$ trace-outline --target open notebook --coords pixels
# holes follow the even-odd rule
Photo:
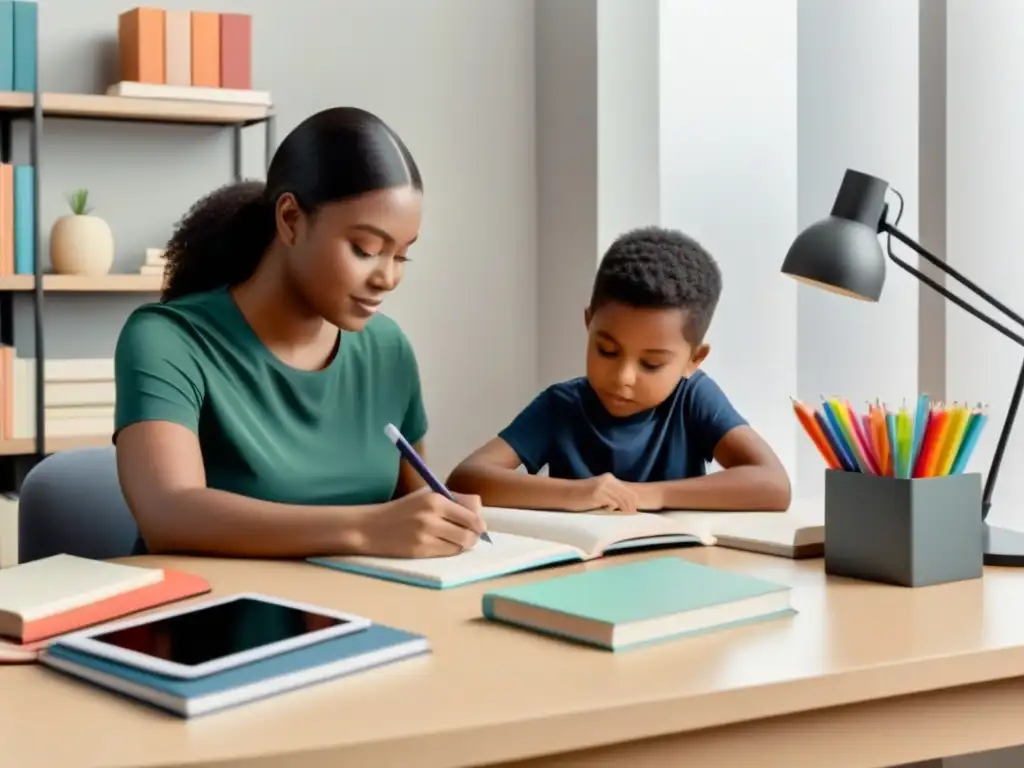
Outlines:
[[[712,538],[691,534],[688,521],[655,514],[622,515],[595,513],[573,513],[485,508],[484,514],[493,543],[480,542],[472,549],[455,556],[445,558],[407,559],[348,556],[311,558],[309,562],[342,570],[431,588],[444,589],[548,565],[593,559],[608,553],[662,546],[713,543]]]

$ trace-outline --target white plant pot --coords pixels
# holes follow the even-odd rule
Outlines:
[[[68,214],[61,217],[54,223],[50,237],[50,255],[51,267],[55,273],[62,274],[96,277],[108,274],[112,267],[114,259],[114,239],[110,226],[102,219],[96,216]]]

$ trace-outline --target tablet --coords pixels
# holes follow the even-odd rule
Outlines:
[[[372,624],[369,619],[316,606],[255,593],[239,593],[227,597],[159,612],[138,618],[109,623],[67,635],[59,640],[62,645],[133,667],[176,678],[197,678],[343,635],[364,630]]]

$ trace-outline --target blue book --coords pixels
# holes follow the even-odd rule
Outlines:
[[[373,625],[366,630],[328,640],[221,672],[194,679],[182,679],[163,676],[66,647],[58,640],[42,654],[40,661],[47,666],[186,718],[203,715],[313,684],[430,652],[426,637],[382,625]]]
[[[37,68],[38,3],[15,0],[13,4],[13,91],[33,92],[36,88]]]
[[[18,165],[13,168],[14,216],[14,274],[35,274],[35,218],[34,214],[35,200],[35,181],[34,166]]]
[[[14,3],[10,0],[0,0],[0,92],[14,91]]]
[[[793,614],[788,586],[737,573],[696,564],[677,557],[665,557],[568,575],[488,592],[483,596],[482,611],[485,618],[612,651],[626,650],[681,637],[696,635]]]

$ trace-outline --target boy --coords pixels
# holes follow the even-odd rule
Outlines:
[[[774,452],[734,408],[713,380],[699,369],[711,349],[704,339],[721,292],[722,279],[714,259],[695,241],[679,232],[647,227],[627,233],[613,243],[600,263],[584,318],[588,332],[586,376],[547,387],[496,437],[460,463],[448,480],[451,490],[480,496],[485,506],[580,511],[600,509],[621,512],[669,509],[785,510],[791,494],[787,473]],[[705,465],[714,458],[724,470],[707,475]],[[548,477],[536,474],[546,465]]]

